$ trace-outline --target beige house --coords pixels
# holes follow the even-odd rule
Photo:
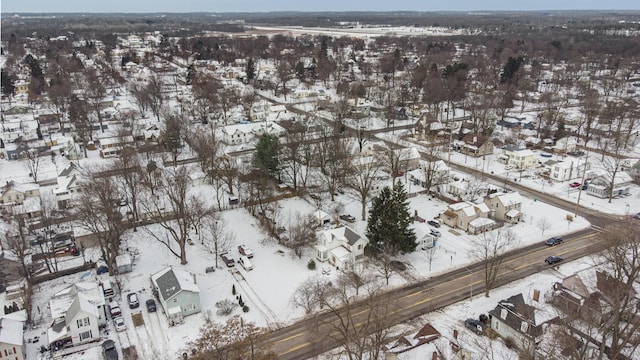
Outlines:
[[[26,357],[24,337],[24,323],[21,321],[9,318],[0,318],[0,358],[12,360],[24,360]]]
[[[487,155],[493,153],[494,145],[492,141],[488,137],[481,135],[477,134],[469,133],[462,138],[462,142],[459,147],[459,151],[464,154],[476,157]]]
[[[4,210],[10,207],[24,204],[25,198],[35,198],[39,200],[40,192],[39,185],[34,183],[22,184],[17,184],[10,180],[1,190],[0,201],[0,210]]]
[[[441,215],[441,218],[445,224],[453,228],[457,228],[465,231],[469,231],[469,224],[474,220],[480,218],[487,218],[489,214],[489,208],[483,203],[477,204],[467,201],[449,205],[448,209]]]
[[[506,161],[506,165],[509,165],[517,169],[525,169],[534,167],[538,165],[538,156],[532,151],[528,149],[517,149],[509,147],[503,149],[503,154],[507,157]]]
[[[494,193],[489,195],[484,198],[484,202],[490,210],[490,216],[495,219],[513,224],[522,220],[524,216],[521,211],[522,199],[518,192],[513,192],[509,193]]]

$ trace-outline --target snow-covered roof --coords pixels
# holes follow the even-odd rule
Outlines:
[[[488,225],[494,224],[495,222],[494,220],[487,218],[479,217],[469,222],[469,226],[476,227],[482,227]]]
[[[499,193],[494,193],[489,195],[489,199],[498,198],[502,203],[502,204],[506,207],[517,204],[522,203],[522,198],[518,192],[505,193],[501,193],[497,192]]]
[[[198,293],[200,290],[194,282],[191,274],[185,271],[177,269],[172,269],[170,266],[151,276],[152,281],[158,289],[160,295],[165,301],[168,300],[183,290]]]
[[[24,323],[13,319],[5,318],[0,318],[0,343],[8,344],[17,345],[21,346],[24,342],[23,335],[23,331]]]

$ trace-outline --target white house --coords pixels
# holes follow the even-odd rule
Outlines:
[[[631,195],[630,186],[633,180],[630,175],[623,171],[618,171],[613,180],[613,188],[611,191],[611,175],[605,172],[600,173],[599,175],[595,175],[589,183],[586,192],[591,195],[601,198],[608,198],[611,192],[612,198]]]
[[[364,248],[368,243],[368,239],[362,235],[358,234],[349,227],[343,226],[334,229],[326,230],[321,233],[315,246],[317,253],[317,259],[322,262],[327,261],[338,269],[347,270],[353,270],[357,264],[364,260]]]
[[[97,283],[76,283],[56,293],[49,302],[49,306],[51,313],[52,323],[47,332],[49,345],[61,347],[70,342],[73,346],[86,343],[100,340],[100,336],[99,327],[106,324],[106,309],[104,296],[102,291]]]
[[[518,192],[504,193],[496,192],[485,197],[484,202],[490,210],[490,217],[509,223],[516,223],[524,218],[524,214],[521,212],[522,208],[522,198]]]
[[[26,357],[24,337],[24,323],[21,321],[9,318],[0,318],[0,359],[17,360],[24,360]]]
[[[253,137],[252,124],[236,124],[234,125],[227,125],[221,129],[222,141],[227,144],[232,145],[248,143]]]
[[[59,209],[64,209],[72,205],[72,203],[81,187],[79,181],[80,174],[79,167],[72,162],[69,166],[64,169],[59,175],[57,179],[58,186],[53,192],[56,198],[56,201]]]
[[[587,171],[590,165],[585,161],[581,159],[575,158],[568,158],[563,161],[555,162],[550,168],[550,178],[556,181],[561,182],[581,177],[586,166]]]

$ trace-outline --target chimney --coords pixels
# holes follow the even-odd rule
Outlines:
[[[477,142],[477,136],[474,136],[473,139],[473,144],[476,144]]]
[[[435,351],[433,351],[432,354],[432,360],[438,360],[438,353]]]
[[[193,283],[196,284],[197,284],[196,275],[194,272],[192,275],[193,279]]]
[[[456,329],[454,329],[453,334],[454,339],[458,339],[458,330]]]

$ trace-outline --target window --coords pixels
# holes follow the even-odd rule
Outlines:
[[[86,326],[90,325],[90,321],[89,317],[86,317],[84,320],[84,326]]]
[[[184,311],[190,311],[195,309],[195,305],[193,304],[188,304],[183,308],[185,308]]]
[[[81,333],[79,335],[80,340],[83,341],[86,339],[92,338],[92,333],[90,329],[89,331]]]

